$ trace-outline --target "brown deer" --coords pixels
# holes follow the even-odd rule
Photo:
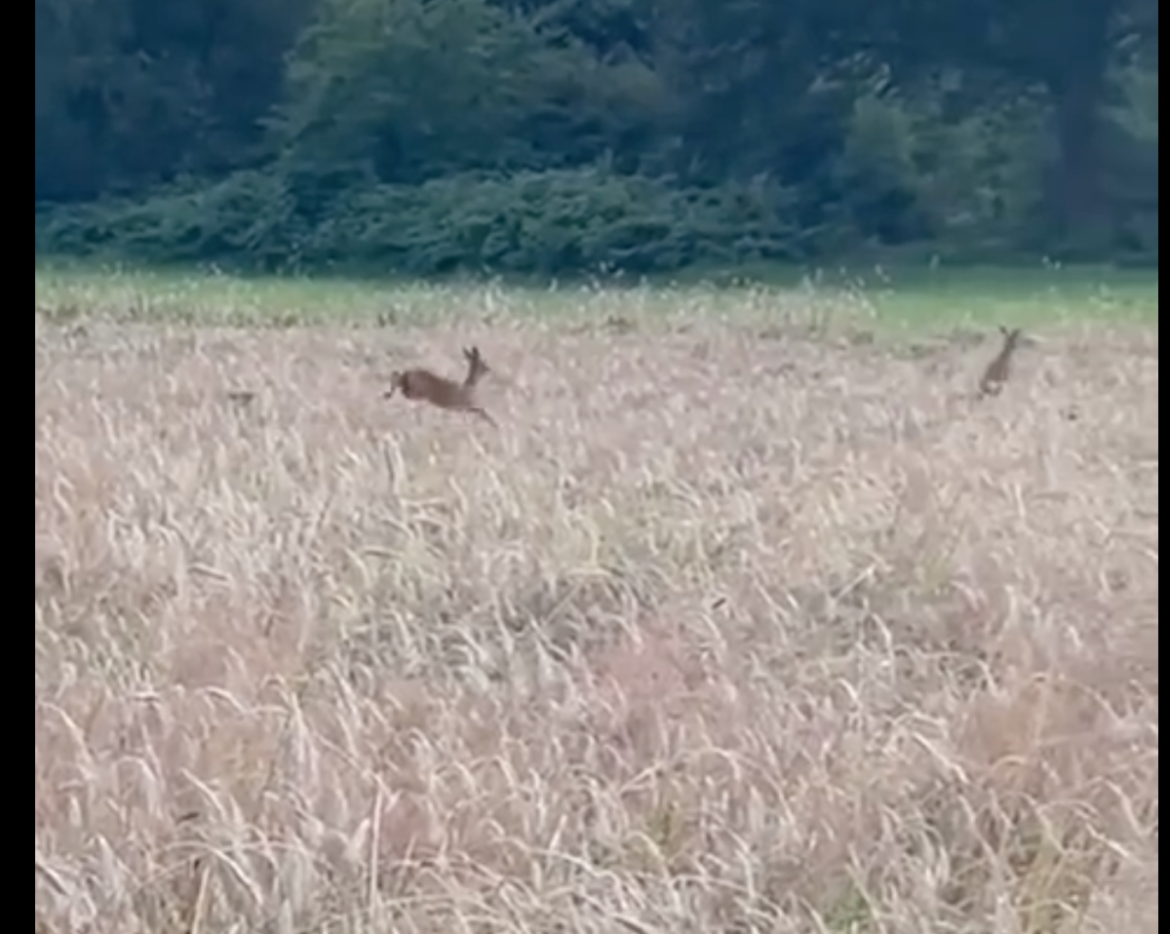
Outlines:
[[[437,375],[426,369],[417,368],[391,373],[391,389],[384,393],[384,398],[391,398],[399,389],[407,399],[427,402],[441,409],[471,413],[498,427],[494,419],[476,402],[475,393],[477,385],[484,375],[491,371],[476,346],[462,351],[468,364],[468,372],[462,383]]]
[[[1002,348],[986,368],[979,382],[980,396],[997,395],[1001,390],[1011,374],[1012,357],[1020,341],[1022,330],[1018,328],[1009,329],[999,326],[1004,339]]]

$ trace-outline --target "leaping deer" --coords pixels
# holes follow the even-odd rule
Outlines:
[[[984,396],[995,395],[999,393],[1010,376],[1012,357],[1019,343],[1022,333],[1021,329],[1017,328],[1009,329],[999,326],[1004,339],[1002,348],[997,355],[987,366],[980,380],[979,387],[980,395]]]
[[[406,399],[426,402],[439,408],[452,411],[463,411],[476,415],[496,427],[498,423],[476,402],[476,387],[483,376],[491,371],[475,346],[463,351],[469,369],[462,383],[435,374],[427,369],[417,368],[391,373],[391,388],[382,396],[389,399],[399,390]]]

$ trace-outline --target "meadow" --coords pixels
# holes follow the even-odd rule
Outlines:
[[[35,326],[35,930],[95,934],[227,932],[408,934],[1053,934],[1158,930],[1158,283],[1092,273],[810,279],[766,286],[513,287],[278,280],[38,267]],[[382,396],[393,369],[418,363],[455,376],[471,343],[492,365],[482,399],[501,427]],[[1004,392],[982,400],[973,392],[1002,324],[1023,324],[1028,335]]]

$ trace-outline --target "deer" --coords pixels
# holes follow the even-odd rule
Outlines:
[[[417,368],[391,373],[391,388],[382,397],[389,400],[398,390],[409,400],[424,401],[441,409],[466,412],[475,415],[497,428],[497,422],[477,403],[475,393],[478,382],[492,370],[483,359],[477,347],[473,346],[462,351],[468,366],[468,371],[462,383],[435,374],[427,369]]]
[[[987,366],[979,382],[979,391],[981,396],[997,395],[1002,389],[1011,374],[1011,368],[1012,358],[1023,332],[1018,328],[1009,329],[1000,325],[1000,331],[1003,336],[1003,346],[996,356]]]

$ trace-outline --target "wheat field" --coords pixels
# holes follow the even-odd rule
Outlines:
[[[850,328],[803,296],[742,298],[742,308],[681,307],[671,316],[637,315],[620,293],[550,321],[512,312],[506,294],[483,292],[470,303],[482,313],[383,327],[206,327],[114,319],[85,308],[37,308],[35,346],[35,930],[57,934],[252,932],[267,934],[786,934],[1045,934],[1158,931],[1158,340],[1155,326],[1071,322],[1034,331],[1002,396],[975,402],[972,389],[997,340],[994,330],[892,342]],[[393,367],[416,362],[455,375],[471,342],[493,366],[482,397],[501,427],[379,396]]]

